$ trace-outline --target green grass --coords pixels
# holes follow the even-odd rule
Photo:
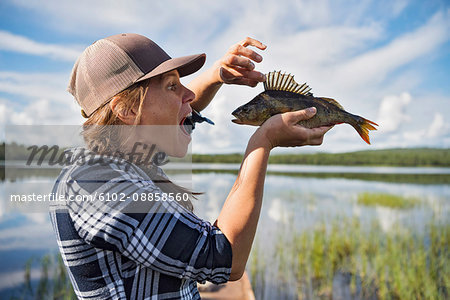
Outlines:
[[[258,235],[247,265],[253,288],[257,299],[267,298],[265,294],[272,289],[278,289],[278,298],[315,299],[332,299],[337,290],[346,289],[355,299],[450,299],[450,225],[446,219],[431,218],[425,225],[423,231],[416,231],[397,223],[388,231],[383,230],[377,220],[370,224],[362,224],[359,219],[350,217],[341,217],[331,220],[319,221],[309,228],[302,228],[301,232],[292,227],[292,219],[285,230],[278,230],[274,242],[263,235]],[[60,255],[45,255],[41,260],[31,259],[25,264],[25,283],[12,299],[76,299]],[[37,285],[32,286],[30,280],[30,270],[37,261],[41,266],[41,277]],[[369,197],[387,199],[400,203],[408,198],[396,197],[391,195],[371,193]],[[276,244],[274,252],[268,251],[268,242]],[[346,282],[336,285],[336,278],[344,278]],[[403,203],[400,207],[411,205],[410,199]],[[288,290],[291,294],[282,294]]]
[[[420,204],[420,200],[416,198],[406,197],[395,195],[383,193],[373,193],[365,192],[358,195],[357,202],[359,205],[370,206],[381,206],[391,208],[401,209],[405,209],[413,207]]]
[[[440,223],[432,218],[422,234],[397,226],[392,231],[384,232],[376,221],[366,229],[356,218],[342,217],[334,220],[329,223],[319,222],[312,228],[299,232],[292,229],[288,232],[278,232],[275,248],[275,255],[270,258],[276,262],[268,260],[265,246],[254,245],[247,267],[250,273],[252,285],[257,299],[264,298],[264,293],[269,290],[264,286],[276,282],[276,286],[271,286],[281,291],[292,290],[292,286],[296,287],[295,295],[290,294],[287,298],[310,299],[332,299],[336,289],[348,289],[353,297],[360,299],[448,299],[450,295],[450,225]],[[45,255],[39,260],[33,258],[25,263],[25,284],[11,299],[76,299],[60,255]],[[30,269],[38,261],[41,267],[41,277],[37,285],[33,287],[30,280]],[[339,275],[349,280],[342,286],[335,286],[334,279]],[[258,284],[262,277],[264,285]]]
[[[294,231],[280,232],[276,248],[275,258],[266,255],[265,262],[261,254],[265,250],[255,247],[248,265],[253,284],[262,278],[265,286],[274,280],[283,288],[292,284],[287,275],[296,276],[297,299],[331,299],[338,289],[346,289],[357,299],[449,299],[450,293],[450,226],[433,220],[427,225],[424,233],[418,233],[400,226],[388,232],[383,231],[377,221],[367,227],[362,225],[358,219],[343,217],[328,223],[320,223],[312,228],[299,232]],[[279,275],[267,276],[267,265],[271,266],[278,265]],[[265,290],[256,284],[255,295],[259,298],[264,298]],[[335,286],[335,280],[339,277],[347,279],[347,283],[342,286]],[[286,238],[291,235],[295,237]]]

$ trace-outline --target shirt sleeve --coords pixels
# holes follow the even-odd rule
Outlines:
[[[162,195],[162,191],[148,178],[145,178],[135,170],[124,171],[120,166],[113,165],[105,166],[91,166],[81,167],[72,174],[71,178],[67,183],[67,195],[80,195],[89,200],[77,201],[68,201],[69,212],[78,234],[88,243],[98,248],[120,252],[137,263],[165,274],[181,278],[191,279],[202,283],[207,280],[217,284],[228,281],[231,272],[232,252],[231,245],[225,236],[218,228],[199,218],[175,201],[140,201],[134,201],[144,195],[148,198],[153,197],[157,194]]]

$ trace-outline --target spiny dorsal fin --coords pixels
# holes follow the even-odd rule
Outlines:
[[[344,110],[343,106],[335,100],[331,98],[321,97],[320,98],[322,99],[337,106],[339,108],[343,110]]]
[[[312,93],[310,93],[311,88],[305,83],[299,84],[294,80],[294,76],[290,74],[285,73],[281,74],[281,71],[275,71],[273,72],[269,72],[266,76],[266,80],[264,83],[264,88],[267,92],[267,90],[277,90],[293,92],[299,94],[310,96],[312,96]]]

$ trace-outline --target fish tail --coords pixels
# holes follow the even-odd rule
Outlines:
[[[371,130],[376,130],[378,129],[373,126],[380,126],[377,124],[367,119],[360,117],[358,117],[356,123],[357,124],[352,124],[352,125],[356,130],[364,141],[368,144],[370,145],[369,132]]]

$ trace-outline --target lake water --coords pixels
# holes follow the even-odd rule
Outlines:
[[[272,165],[269,170],[266,181],[263,205],[254,246],[264,249],[264,257],[269,260],[268,264],[273,266],[278,261],[270,261],[270,257],[275,257],[277,239],[293,230],[300,232],[310,229],[320,222],[330,222],[339,217],[354,217],[359,219],[362,224],[370,224],[375,220],[379,222],[382,230],[387,232],[398,226],[403,226],[420,233],[431,218],[443,223],[448,223],[450,214],[450,185],[448,180],[450,168],[396,168],[289,166]],[[30,257],[38,258],[48,253],[57,253],[57,246],[47,213],[21,213],[7,205],[6,194],[12,192],[30,193],[50,191],[54,181],[55,171],[36,173],[21,170],[6,174],[5,181],[0,182],[0,267],[0,299],[8,298],[24,284],[24,265]],[[192,176],[192,190],[205,193],[194,202],[195,212],[204,219],[214,222],[235,179],[236,165],[199,164],[193,166],[196,171]],[[395,209],[358,205],[357,196],[364,192],[378,192],[420,199],[420,205],[407,209]],[[420,177],[432,176],[430,180],[402,180],[387,176],[393,174],[416,175]],[[32,280],[37,280],[40,276],[40,264],[33,264],[30,275]],[[251,282],[254,288],[264,288],[264,282]],[[380,174],[381,176],[369,179],[361,174]],[[335,174],[321,177],[317,174]],[[266,293],[265,298],[270,299],[270,294]],[[180,180],[187,180],[184,175]],[[384,177],[392,179],[384,181]],[[438,178],[434,184],[433,178]],[[177,181],[177,175],[173,179]]]

